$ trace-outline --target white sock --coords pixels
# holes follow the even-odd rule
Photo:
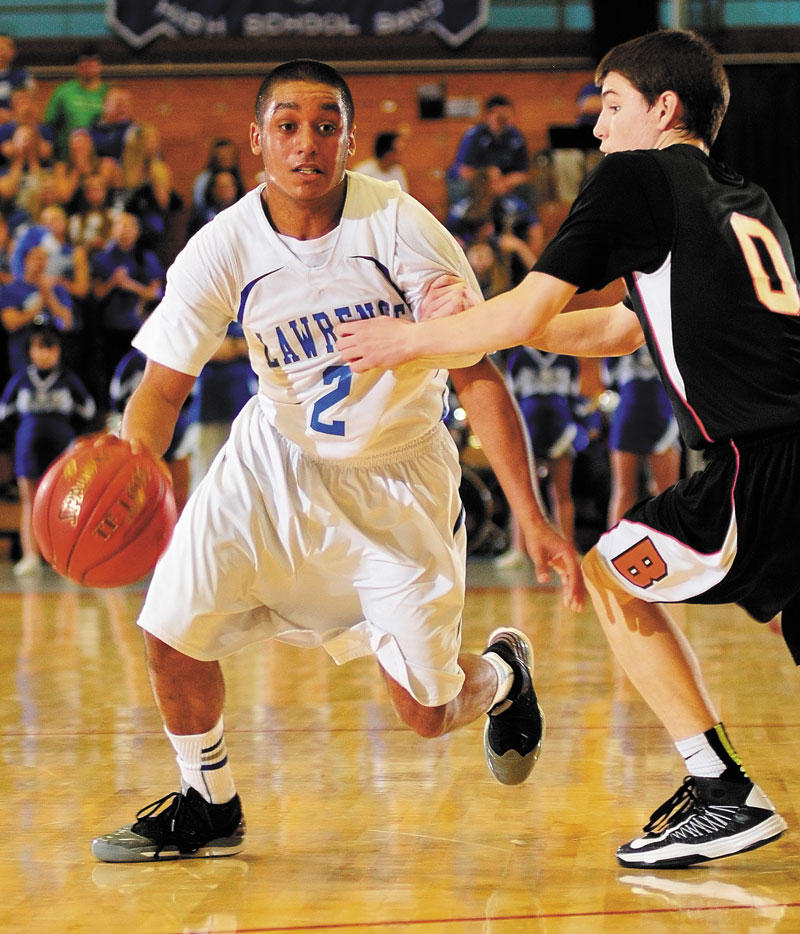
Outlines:
[[[675,742],[675,746],[685,761],[689,774],[697,777],[718,778],[725,770],[725,764],[711,746],[705,734],[700,734]]]
[[[165,731],[176,753],[176,757],[182,779],[188,785],[196,790],[208,803],[221,804],[230,801],[236,793],[231,769],[228,761],[224,734],[223,717],[208,733],[192,735],[173,735],[165,726]]]
[[[514,678],[514,672],[510,665],[506,662],[495,652],[488,652],[482,656],[495,670],[498,681],[494,697],[489,708],[490,711],[498,704],[506,698],[513,684]]]

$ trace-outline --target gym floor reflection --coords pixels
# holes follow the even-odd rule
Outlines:
[[[259,645],[226,661],[228,747],[248,821],[248,848],[239,858],[109,866],[92,860],[90,838],[132,820],[138,809],[177,787],[177,770],[151,699],[136,619],[142,590],[99,591],[72,587],[49,571],[23,583],[12,578],[9,562],[0,562],[0,603],[5,635],[0,650],[4,851],[0,861],[5,931],[120,932],[132,933],[381,930],[432,932],[576,932],[800,932],[800,752],[800,677],[775,629],[758,626],[732,607],[683,609],[681,620],[704,665],[709,687],[751,775],[766,790],[790,825],[789,834],[763,849],[682,872],[640,872],[619,868],[613,853],[678,786],[683,773],[672,744],[612,661],[590,608],[577,616],[562,609],[555,588],[536,586],[530,569],[499,572],[481,558],[470,560],[464,647],[480,652],[492,627],[507,622],[531,634],[537,654],[536,684],[549,722],[541,761],[526,785],[510,788],[495,783],[483,761],[482,722],[438,740],[421,740],[400,726],[387,703],[379,674],[370,659],[337,668],[322,650],[303,650],[280,644]]]

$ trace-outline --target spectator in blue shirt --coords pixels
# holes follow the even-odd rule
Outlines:
[[[99,305],[101,356],[100,364],[104,371],[106,392],[117,363],[131,350],[131,343],[150,305],[161,297],[164,284],[164,270],[154,252],[142,248],[140,241],[140,222],[134,215],[124,212],[116,216],[112,224],[111,239],[107,246],[93,256],[91,262],[93,293]]]
[[[41,168],[52,166],[53,142],[53,133],[50,127],[37,119],[35,104],[30,92],[25,88],[16,88],[11,91],[10,102],[11,106],[9,119],[0,124],[0,174],[6,174],[17,150],[20,146],[20,132],[25,134],[23,149],[24,157],[23,170],[27,173],[35,172]]]
[[[530,160],[525,135],[513,124],[513,107],[511,101],[503,95],[493,95],[485,102],[485,120],[466,131],[459,144],[455,158],[446,175],[448,203],[452,204],[468,194],[470,183],[474,180],[476,172],[481,169],[487,170],[493,197],[501,197],[513,192],[533,205],[533,196],[529,178]]]
[[[8,337],[8,354],[9,370],[12,374],[27,365],[27,345],[29,336],[35,326],[49,324],[59,331],[70,332],[74,323],[72,299],[66,289],[47,274],[48,252],[42,245],[36,245],[29,249],[23,260],[23,274],[0,290],[0,319]]]

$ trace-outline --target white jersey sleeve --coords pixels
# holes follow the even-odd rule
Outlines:
[[[164,297],[155,312],[145,321],[133,342],[135,347],[155,361],[178,371],[197,376],[207,361],[222,344],[237,307],[235,288],[238,261],[231,249],[231,240],[214,236],[212,225],[206,225],[192,237],[168,271]]]

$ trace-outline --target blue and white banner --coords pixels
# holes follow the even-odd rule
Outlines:
[[[107,0],[106,18],[110,28],[132,47],[141,48],[160,36],[207,38],[239,37],[272,38],[295,36],[342,38],[353,36],[399,35],[430,30],[452,47],[459,46],[487,24],[490,0],[336,0]]]

